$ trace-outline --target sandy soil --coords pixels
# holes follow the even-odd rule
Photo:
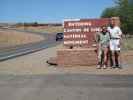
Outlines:
[[[57,45],[59,46],[49,48],[44,50],[27,55],[15,58],[16,59],[11,59],[6,61],[0,62],[0,74],[15,74],[19,75],[26,74],[53,74],[74,73],[78,73],[95,74],[104,74],[108,75],[112,74],[127,75],[133,75],[133,61],[132,63],[133,55],[133,51],[130,51],[123,53],[122,59],[123,69],[96,69],[95,66],[73,66],[72,68],[70,67],[68,68],[55,66],[51,66],[47,64],[46,65],[46,61],[51,57],[55,57],[56,56],[56,52],[58,49],[62,47],[62,45]]]
[[[39,35],[32,34],[28,34],[23,32],[10,31],[6,30],[2,31],[4,30],[0,30],[0,47],[4,47],[18,45],[24,44],[31,43],[43,40],[45,38]]]

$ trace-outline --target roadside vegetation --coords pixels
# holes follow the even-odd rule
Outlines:
[[[46,33],[54,33],[63,32],[63,30],[62,23],[45,23],[43,24],[36,22],[32,23],[17,23],[15,26],[16,28],[22,30],[26,30],[35,32]]]
[[[44,37],[38,35],[30,34],[29,34],[22,32],[10,31],[12,30],[8,31],[10,30],[0,30],[0,48],[11,46],[20,45],[30,43],[36,42],[40,41],[44,39]]]
[[[48,33],[54,33],[63,32],[63,27],[61,26],[47,26],[43,27],[26,27],[25,30],[34,31],[35,32]]]
[[[127,37],[123,39],[123,43],[122,48],[125,50],[133,50],[133,37]]]
[[[121,25],[122,30],[125,35],[133,35],[133,2],[130,2],[130,0],[114,0],[115,2],[115,6],[107,8],[102,12],[101,17],[102,18],[107,18],[116,16],[120,17]]]
[[[101,15],[101,18],[108,18],[116,16],[120,17],[121,25],[121,26],[123,33],[125,36],[123,40],[123,49],[126,50],[133,50],[133,43],[132,45],[133,41],[133,2],[130,2],[133,0],[114,0],[115,6],[110,7],[105,9],[104,10]]]

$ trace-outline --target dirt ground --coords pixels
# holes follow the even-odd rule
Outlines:
[[[45,38],[39,35],[32,34],[28,34],[24,32],[17,32],[12,30],[8,31],[10,30],[0,30],[0,48],[5,47],[11,46],[24,44],[31,43],[43,40]]]
[[[112,74],[127,75],[133,75],[133,61],[132,63],[133,55],[133,51],[127,51],[122,53],[122,59],[123,69],[96,69],[96,67],[95,65],[91,66],[79,66],[67,67],[51,66],[46,63],[47,60],[51,57],[56,57],[56,51],[60,48],[62,48],[62,44],[55,47],[53,47],[37,52],[23,56],[12,59],[6,61],[0,62],[0,74],[13,74],[17,75],[30,74],[53,74],[74,73],[79,73],[96,74],[104,74],[108,75]]]

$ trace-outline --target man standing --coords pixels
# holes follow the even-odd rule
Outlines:
[[[110,34],[110,54],[111,60],[110,58],[111,62],[111,67],[116,68],[121,68],[120,63],[120,49],[122,48],[120,48],[122,37],[122,32],[119,26],[120,26],[120,22],[119,17],[112,17],[110,21],[110,27],[108,27],[108,30]]]

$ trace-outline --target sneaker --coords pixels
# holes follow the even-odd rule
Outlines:
[[[99,69],[101,69],[101,66],[98,64],[96,68]]]
[[[106,69],[108,67],[105,65],[104,64],[103,69]]]
[[[113,66],[110,67],[113,69],[115,69],[117,67],[113,65]]]
[[[115,68],[121,69],[123,68],[119,65],[116,65]]]

